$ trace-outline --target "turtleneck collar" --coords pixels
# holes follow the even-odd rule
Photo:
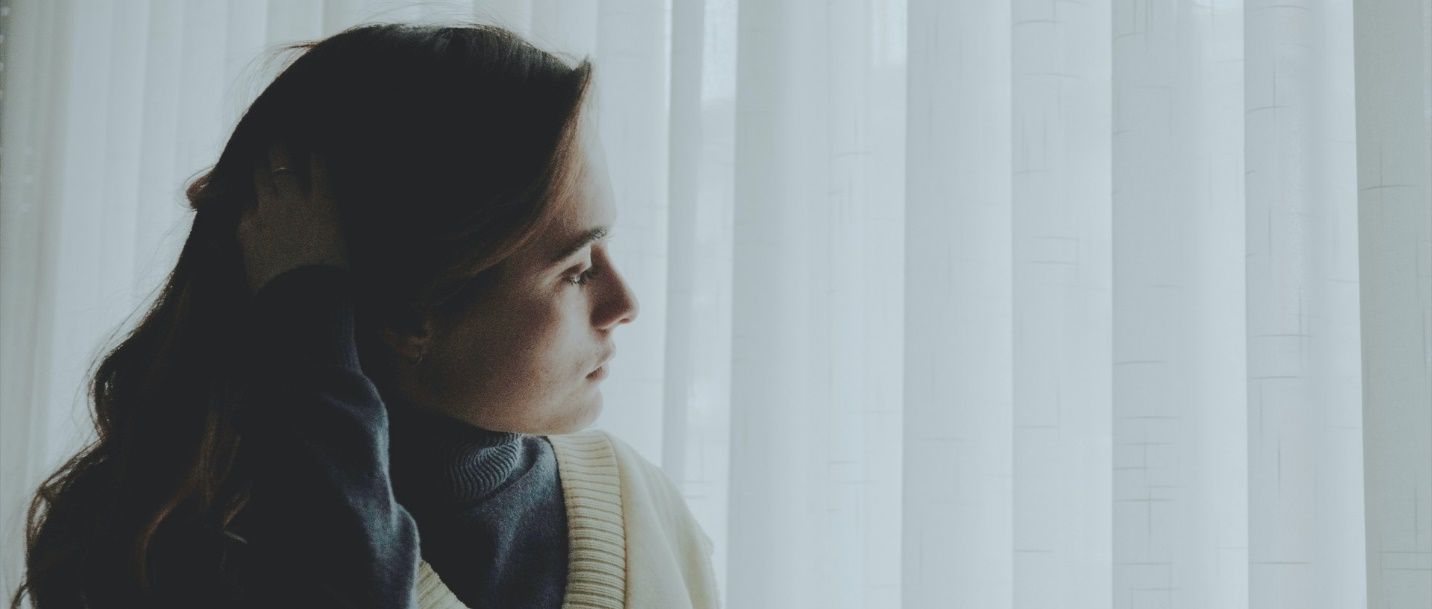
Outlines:
[[[420,509],[445,506],[469,507],[479,503],[513,477],[523,474],[523,434],[485,429],[452,417],[422,410],[389,400],[390,466],[395,492],[401,502]]]

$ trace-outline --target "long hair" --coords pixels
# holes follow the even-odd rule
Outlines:
[[[326,161],[357,288],[357,340],[364,369],[382,389],[394,358],[377,337],[383,328],[411,329],[459,311],[491,285],[507,257],[547,227],[571,178],[579,119],[593,68],[587,59],[574,66],[498,27],[477,24],[433,25],[374,24],[351,28],[326,39],[287,46],[301,52],[249,106],[213,167],[188,183],[187,196],[196,216],[176,263],[141,321],[99,360],[87,385],[98,437],[42,482],[30,503],[26,521],[25,578],[10,602],[17,609],[28,592],[34,607],[140,607],[165,596],[161,564],[182,563],[188,572],[218,574],[223,554],[192,551],[164,535],[181,523],[221,533],[245,507],[250,481],[235,463],[243,440],[233,417],[241,325],[250,297],[235,227],[243,209],[254,204],[253,168],[267,166],[266,150],[273,141],[286,142],[296,160],[315,152]]]

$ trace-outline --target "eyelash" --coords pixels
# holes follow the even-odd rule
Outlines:
[[[586,285],[591,279],[599,274],[594,266],[586,271],[572,276],[572,278],[564,279],[567,283],[575,286],[582,287]]]

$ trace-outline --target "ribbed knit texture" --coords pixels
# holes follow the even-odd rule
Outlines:
[[[394,398],[389,398],[392,473],[396,497],[416,518],[422,538],[422,556],[459,599],[474,607],[560,608],[569,566],[566,515],[554,449],[543,436],[489,430],[440,414],[419,410]]]
[[[524,434],[483,429],[445,416],[414,409],[389,396],[390,434],[394,465],[420,474],[424,479],[411,481],[403,479],[396,481],[402,487],[414,487],[425,496],[412,498],[427,502],[438,501],[472,504],[480,501],[519,472],[523,464],[521,452]],[[404,501],[410,498],[404,491],[399,498]]]
[[[419,567],[416,588],[417,608],[422,609],[469,609],[445,585],[437,574],[426,561],[421,561]]]
[[[625,602],[626,553],[622,503],[617,466],[613,450],[603,431],[589,430],[581,433],[549,437],[555,449],[563,482],[563,493],[569,514],[569,538],[570,542],[568,591],[562,608],[621,609]]]
[[[619,477],[615,456],[605,433],[599,430],[588,430],[580,433],[545,437],[555,451],[561,479],[562,494],[568,516],[568,573],[562,609],[621,609],[625,604],[626,551]],[[431,565],[424,561],[419,566],[416,588],[419,607],[423,609],[460,609],[464,606],[438,576]]]

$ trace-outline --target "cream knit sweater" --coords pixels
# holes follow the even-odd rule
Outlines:
[[[572,434],[548,436],[555,450],[567,514],[570,545],[568,578],[562,608],[568,609],[718,609],[719,599],[711,560],[713,543],[691,514],[678,490],[665,473],[620,439],[598,428]],[[416,593],[420,609],[460,609],[464,607],[426,562],[420,562]]]

